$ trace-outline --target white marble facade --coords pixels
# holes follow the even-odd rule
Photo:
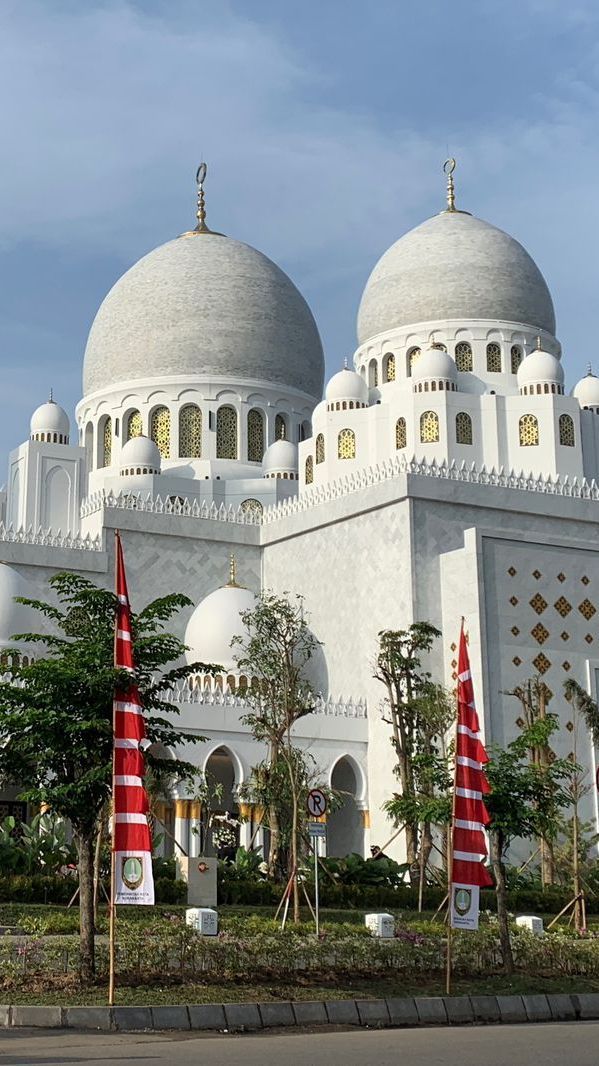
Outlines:
[[[49,575],[65,567],[112,586],[114,528],[122,531],[134,607],[166,592],[184,590],[195,604],[174,623],[196,660],[219,652],[225,672],[215,683],[201,678],[174,697],[186,726],[209,738],[190,755],[225,781],[228,807],[239,806],[238,790],[262,754],[241,723],[244,690],[229,647],[248,597],[264,589],[303,594],[313,631],[322,644],[311,678],[321,695],[316,712],[297,729],[297,741],[312,754],[323,778],[349,793],[345,808],[331,820],[328,848],[337,854],[385,843],[392,830],[380,808],[396,786],[389,732],[381,716],[382,687],[371,677],[378,630],[427,619],[443,630],[430,662],[434,677],[452,686],[461,615],[466,617],[478,701],[488,744],[504,744],[515,734],[518,705],[507,694],[519,681],[539,673],[553,691],[551,707],[562,719],[561,754],[570,750],[562,682],[573,676],[595,695],[599,665],[599,556],[596,546],[599,511],[599,380],[591,372],[568,392],[550,293],[535,263],[515,240],[451,206],[395,243],[375,268],[362,296],[354,369],[342,368],[329,381],[322,399],[323,353],[311,313],[293,283],[257,251],[200,228],[148,255],[117,284],[99,311],[86,354],[85,394],[77,409],[78,443],[70,443],[69,417],[52,400],[34,412],[29,439],[11,454],[6,494],[0,494],[0,643],[8,652],[11,633],[26,627],[11,598],[21,590],[44,596]],[[199,844],[191,830],[198,809],[177,790],[164,810],[173,834],[192,852]],[[228,581],[230,553],[235,554],[242,595]],[[594,787],[596,756],[588,739],[583,754]],[[584,817],[597,820],[596,788],[586,798]],[[240,836],[248,844],[257,823],[253,810]],[[401,856],[401,839],[390,850]]]

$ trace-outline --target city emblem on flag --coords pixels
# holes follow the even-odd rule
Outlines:
[[[131,890],[136,890],[142,886],[144,877],[144,871],[143,860],[141,856],[121,856],[122,870],[122,879],[127,888]]]

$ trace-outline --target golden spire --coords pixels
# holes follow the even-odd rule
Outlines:
[[[541,351],[542,349],[541,336],[537,334],[536,343],[536,349],[537,351]]]
[[[230,557],[229,578],[228,587],[238,587],[237,576],[237,566],[235,554],[231,552]]]
[[[216,235],[221,236],[222,234],[212,230],[207,226],[206,219],[206,213],[204,187],[207,171],[207,164],[203,161],[199,166],[196,173],[197,195],[197,210],[196,212],[197,224],[193,230],[187,231],[181,235],[186,237],[204,234]]]
[[[443,170],[447,177],[447,206],[446,210],[449,212],[456,212],[455,199],[455,194],[453,174],[456,167],[456,162],[455,158],[448,158],[443,165]]]

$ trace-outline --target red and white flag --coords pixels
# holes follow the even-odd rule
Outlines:
[[[479,897],[480,887],[491,886],[493,882],[485,865],[488,852],[484,829],[491,820],[483,799],[490,791],[484,768],[489,759],[481,739],[478,716],[475,707],[474,692],[465,633],[462,624],[458,661],[458,711],[455,760],[454,813],[452,824],[451,921],[453,927],[465,929],[478,929]]]
[[[132,684],[115,691],[114,712],[113,838],[115,882],[113,888],[115,904],[154,905],[154,890],[152,866],[152,840],[147,818],[149,807],[146,791],[143,785],[144,760],[140,744],[145,737],[144,717],[137,685]],[[134,670],[130,608],[121,540],[117,532],[116,537],[116,582],[117,606],[115,626],[115,667],[130,672],[133,678]]]

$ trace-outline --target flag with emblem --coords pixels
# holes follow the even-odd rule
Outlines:
[[[459,648],[457,700],[458,708],[456,740],[453,815],[451,829],[451,925],[456,928],[478,929],[480,887],[492,886],[493,882],[485,863],[488,854],[485,829],[491,820],[483,798],[491,791],[484,770],[488,757],[482,741],[475,701],[466,637],[462,625]]]
[[[115,693],[114,710],[113,805],[113,832],[112,837],[114,882],[113,891],[115,904],[154,904],[151,833],[147,818],[149,807],[146,791],[143,784],[144,766],[142,743],[145,737],[144,717],[138,688],[134,681],[134,662],[130,608],[121,539],[117,531],[115,539],[116,549],[116,588],[117,602],[115,628],[115,667],[131,675],[131,684],[124,684]]]

